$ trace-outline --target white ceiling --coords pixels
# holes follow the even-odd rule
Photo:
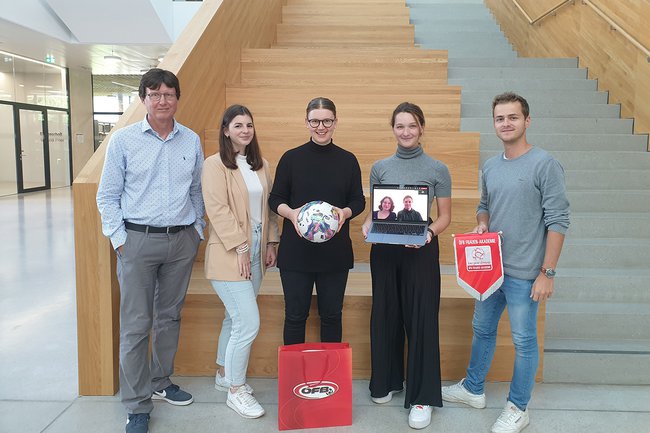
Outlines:
[[[94,74],[141,74],[143,70],[156,66],[172,44],[172,39],[181,31],[172,27],[184,26],[201,4],[196,2],[173,2],[169,0],[12,0],[0,8],[0,50],[43,61],[49,55],[53,56],[57,65],[90,70]],[[103,58],[107,55],[121,56],[122,62],[109,62]],[[183,12],[180,19],[173,18],[179,5]]]

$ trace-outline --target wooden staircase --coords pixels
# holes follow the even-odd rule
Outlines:
[[[339,121],[333,142],[355,153],[361,166],[364,185],[367,194],[370,169],[375,161],[393,154],[396,146],[389,122],[393,107],[406,100],[422,106],[427,122],[423,142],[426,153],[448,164],[452,178],[452,224],[440,238],[442,264],[453,265],[452,233],[465,232],[473,227],[478,194],[479,134],[460,132],[460,87],[447,85],[447,52],[415,48],[413,26],[408,23],[409,12],[402,0],[288,0],[282,9],[282,22],[277,27],[276,43],[269,49],[241,48],[240,76],[226,85],[226,105],[242,104],[251,109],[263,154],[274,168],[283,152],[307,141],[310,135],[304,125],[306,104],[314,97],[325,96],[336,102]],[[217,339],[224,307],[203,275],[202,252],[198,256],[184,310],[180,344],[176,362],[176,373],[183,375],[214,375]],[[368,378],[370,373],[369,337],[370,297],[369,247],[362,238],[360,228],[365,212],[350,223],[356,264],[349,278],[343,314],[343,338],[353,346],[353,373],[356,378]],[[455,379],[463,376],[470,352],[473,300],[457,286],[451,265],[444,268],[440,323],[443,379]],[[248,375],[274,378],[277,374],[277,347],[282,344],[284,305],[278,271],[268,271],[258,299],[262,323],[260,333],[253,347]],[[499,334],[499,346],[489,379],[509,380],[514,356],[506,318]],[[218,150],[218,129],[207,128],[204,133],[205,154],[210,155]],[[317,341],[319,324],[315,300],[307,331],[307,340]],[[540,337],[543,330],[543,311],[540,316]],[[371,205],[368,195],[366,213]]]

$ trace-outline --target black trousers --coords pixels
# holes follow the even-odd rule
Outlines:
[[[417,404],[442,407],[438,318],[440,298],[440,273],[438,240],[435,236],[430,243],[418,249],[408,248],[397,245],[376,244],[372,246],[370,259],[373,297],[370,332],[371,342],[371,374],[370,389],[372,397],[383,397],[393,390],[402,390],[404,378],[404,352],[405,334],[408,339],[405,408]]]
[[[321,322],[320,335],[322,342],[341,342],[342,334],[342,312],[344,295],[348,277],[349,270],[337,272],[305,272],[280,270],[285,302],[284,345],[305,343],[305,328],[311,305],[312,292],[315,284],[317,295],[318,310]]]

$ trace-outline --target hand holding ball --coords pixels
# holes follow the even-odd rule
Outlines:
[[[329,240],[337,233],[339,225],[339,216],[333,206],[326,202],[320,201],[312,201],[303,206],[297,218],[297,225],[303,238],[314,243],[321,243]]]

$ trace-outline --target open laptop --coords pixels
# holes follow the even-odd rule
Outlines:
[[[427,237],[427,229],[429,217],[429,187],[425,185],[392,185],[381,184],[373,186],[371,199],[372,205],[372,223],[365,242],[404,245],[425,245]]]

